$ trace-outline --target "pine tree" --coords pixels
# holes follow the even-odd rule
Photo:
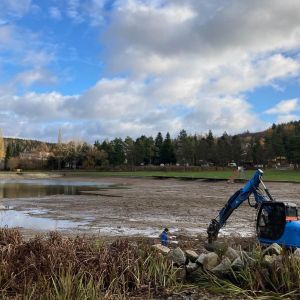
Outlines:
[[[154,146],[154,152],[153,157],[154,155],[153,162],[154,164],[158,164],[158,166],[161,162],[161,151],[163,143],[163,138],[161,132],[158,132],[158,133],[155,139]]]
[[[162,163],[168,163],[172,164],[176,163],[176,160],[174,148],[169,132],[168,134],[167,132],[166,137],[163,143],[161,151],[161,159]]]
[[[11,143],[10,142],[7,146],[5,155],[4,166],[5,169],[8,169],[8,163],[9,159],[13,156],[13,152],[12,154],[13,151]]]

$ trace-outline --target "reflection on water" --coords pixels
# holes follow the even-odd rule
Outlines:
[[[76,227],[85,225],[86,224],[78,222],[74,222],[67,220],[55,220],[48,218],[42,218],[34,216],[34,217],[25,212],[16,211],[12,210],[5,210],[0,212],[0,227],[20,227],[28,229],[39,230],[47,230],[51,231],[55,230],[64,229],[76,228]]]
[[[0,180],[0,198],[8,198],[31,197],[41,197],[45,196],[61,194],[68,195],[75,195],[80,194],[81,191],[90,190],[95,190],[101,188],[109,187],[111,185],[107,183],[83,182],[79,181],[47,180],[49,179],[37,180],[25,180],[11,180],[10,181]]]

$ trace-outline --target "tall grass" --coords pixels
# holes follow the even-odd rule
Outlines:
[[[156,295],[165,295],[181,289],[181,285],[177,280],[177,270],[173,268],[171,263],[145,243],[141,243],[138,247],[125,240],[120,240],[110,244],[100,244],[91,239],[86,239],[82,237],[70,238],[63,238],[60,234],[53,232],[45,236],[38,236],[28,241],[24,241],[18,230],[12,229],[0,229],[0,298],[32,299],[127,299],[132,296],[139,296],[143,299],[150,299]]]

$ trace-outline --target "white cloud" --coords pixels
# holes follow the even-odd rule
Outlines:
[[[87,21],[91,26],[98,26],[98,25],[103,23],[103,17],[104,13],[103,8],[107,0],[67,0],[67,8],[66,12],[69,18],[70,18],[76,23],[82,23]]]
[[[34,69],[25,71],[20,73],[16,76],[15,81],[22,84],[27,87],[31,86],[38,83],[45,84],[51,84],[56,82],[57,78],[47,70],[38,68],[39,69]]]
[[[20,44],[18,37],[17,39],[17,34],[14,26],[12,26],[8,24],[4,24],[3,26],[0,26],[0,51],[6,50],[17,49],[21,46],[21,42]]]
[[[83,22],[83,18],[81,16],[79,12],[79,7],[80,5],[79,0],[68,0],[68,11],[67,9],[68,16],[74,20],[79,23],[82,22]]]
[[[253,113],[252,108],[243,98],[235,98],[227,96],[228,97],[209,97],[199,101],[193,109],[185,116],[183,124],[185,124],[184,128],[188,128],[190,131],[195,130],[199,132],[207,132],[208,129],[213,129],[213,131],[219,135],[226,131],[232,134],[242,132],[250,129],[253,130],[257,130],[262,128],[265,124]]]
[[[0,5],[0,16],[5,17],[21,17],[25,15],[25,14],[29,12],[31,4],[31,0],[1,0]]]
[[[23,95],[2,100],[3,109],[16,118],[19,128],[26,127],[27,134],[51,136],[57,124],[64,125],[71,135],[80,133],[91,141],[98,137],[133,136],[144,134],[155,134],[159,131],[170,131],[173,135],[183,128],[191,132],[207,132],[208,128],[221,135],[224,131],[235,133],[247,130],[260,130],[266,125],[254,111],[247,93],[263,86],[275,86],[280,89],[285,80],[299,76],[300,62],[297,56],[300,46],[300,2],[292,0],[244,0],[215,1],[193,0],[180,1],[150,0],[117,0],[109,10],[103,10],[106,0],[67,0],[63,2],[55,1],[56,6],[49,7],[50,17],[58,19],[63,15],[80,24],[88,22],[91,26],[98,26],[101,31],[101,44],[105,46],[106,56],[101,58],[105,63],[105,74],[98,82],[80,95],[66,96],[56,92],[40,94],[30,92],[29,87],[40,82],[53,82],[58,77],[46,70],[49,64],[55,61],[55,52],[35,41],[44,37],[33,35],[29,37],[17,28],[6,24],[0,26],[0,51],[12,51],[19,65],[28,68],[17,75],[15,81],[28,88]],[[297,116],[298,99],[283,100],[265,113],[278,115],[278,120],[290,120]],[[109,20],[104,27],[104,16]]]
[[[300,119],[300,115],[290,114],[286,114],[278,116],[277,121],[279,123],[287,123],[293,121],[298,121]]]
[[[43,49],[41,50],[36,50],[34,51],[30,50],[24,53],[24,57],[22,58],[22,62],[24,65],[28,65],[38,67],[42,67],[47,65],[53,61],[55,60],[55,55],[49,51]]]
[[[300,110],[299,99],[295,98],[293,99],[283,100],[278,103],[272,108],[269,109],[264,112],[267,114],[278,114],[291,115],[289,114],[297,110]]]
[[[55,92],[40,94],[34,92],[30,92],[21,97],[19,96],[14,96],[12,101],[10,103],[10,109],[15,113],[13,114],[19,115],[21,119],[31,122],[34,121],[44,122],[49,121],[56,121],[61,119],[67,119],[68,115],[68,110],[66,113],[63,109],[64,104],[71,96],[64,96],[60,94]],[[72,96],[73,99],[76,96]]]

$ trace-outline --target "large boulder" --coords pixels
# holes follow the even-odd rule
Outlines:
[[[224,256],[230,259],[231,263],[232,262],[236,259],[240,257],[239,256],[238,252],[234,249],[230,247],[229,246],[227,250],[224,255]]]
[[[200,265],[203,265],[204,261],[204,257],[205,258],[207,254],[202,253],[201,255],[200,253],[200,257],[199,255],[195,262],[196,263]]]
[[[203,261],[203,265],[204,269],[211,271],[211,270],[219,264],[219,257],[216,253],[212,252],[209,252],[211,253],[206,254]]]
[[[175,248],[177,249],[172,250],[168,253],[168,257],[175,265],[180,266],[185,265],[187,260],[186,256],[183,250],[179,247]]]
[[[224,274],[224,273],[228,273],[230,272],[232,268],[231,267],[231,262],[229,258],[228,257],[224,257],[224,258],[221,262],[220,264],[219,264],[211,270],[213,273]]]
[[[280,255],[282,252],[282,247],[276,243],[274,243],[272,244],[263,251],[263,255],[271,255],[275,254],[276,255]]]
[[[220,256],[224,255],[224,254],[227,250],[228,249],[228,245],[224,243],[218,242],[212,242],[212,243],[205,245],[206,250],[211,251],[209,252],[214,252],[218,254]]]
[[[185,252],[186,256],[191,262],[195,262],[197,259],[199,255],[194,251],[192,250],[186,250]]]
[[[153,248],[164,254],[168,254],[170,251],[171,250],[167,247],[160,244],[156,244],[152,246]]]

